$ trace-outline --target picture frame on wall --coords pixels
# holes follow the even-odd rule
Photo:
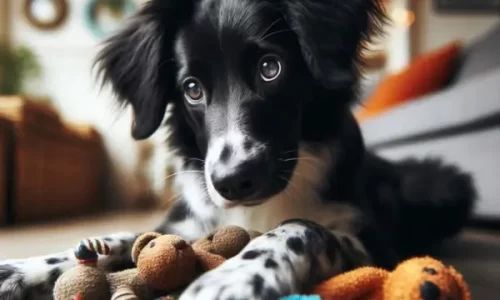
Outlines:
[[[105,39],[122,25],[128,17],[134,13],[137,9],[137,5],[135,0],[87,0],[84,11],[84,23],[87,28],[96,39]]]
[[[437,12],[442,13],[450,13],[471,14],[475,14],[479,13],[484,14],[495,14],[500,15],[500,1],[496,0],[433,0],[434,8]]]

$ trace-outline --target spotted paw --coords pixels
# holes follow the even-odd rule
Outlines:
[[[285,291],[279,289],[279,284],[273,282],[272,278],[265,278],[261,275],[258,274],[250,275],[240,270],[241,275],[237,276],[238,273],[233,273],[229,276],[225,278],[217,277],[219,276],[205,278],[206,280],[201,281],[196,285],[189,287],[182,295],[180,300],[203,300],[209,299],[220,300],[250,299],[261,300],[275,300],[286,295]]]

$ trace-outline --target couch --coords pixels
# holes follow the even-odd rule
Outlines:
[[[500,23],[490,31],[465,46],[453,75],[448,84],[439,91],[412,101],[383,113],[375,118],[362,122],[361,127],[367,146],[384,157],[395,160],[411,156],[421,158],[431,156],[442,157],[445,161],[454,163],[473,174],[478,188],[479,201],[475,211],[475,219],[490,221],[500,221]]]

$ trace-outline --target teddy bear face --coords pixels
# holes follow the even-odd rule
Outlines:
[[[151,286],[158,289],[175,289],[182,286],[191,280],[195,276],[196,268],[196,255],[193,249],[189,243],[177,236],[171,235],[163,235],[151,240],[141,249],[137,259],[137,264],[138,274]]]
[[[390,276],[384,287],[387,300],[403,299],[408,300],[412,299],[433,300],[462,300],[467,299],[463,280],[459,274],[452,267],[446,266],[440,262],[435,260],[423,258],[424,259],[417,259],[404,263],[397,268]]]

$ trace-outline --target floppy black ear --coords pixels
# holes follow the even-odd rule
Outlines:
[[[360,64],[360,51],[364,42],[368,40],[371,35],[379,31],[385,20],[385,14],[383,8],[382,0],[284,0],[286,19],[289,25],[296,33],[306,62],[313,76],[329,89],[352,84],[357,81]]]
[[[132,105],[134,115],[134,120],[132,130],[132,136],[136,139],[145,139],[154,133],[162,123],[168,101],[175,97],[175,85],[176,67],[173,58],[173,45],[177,32],[184,22],[190,19],[193,9],[195,0],[152,0],[146,4],[132,17],[124,28],[106,41],[103,48],[95,59],[98,74],[102,79],[104,84],[110,82],[119,102]]]

